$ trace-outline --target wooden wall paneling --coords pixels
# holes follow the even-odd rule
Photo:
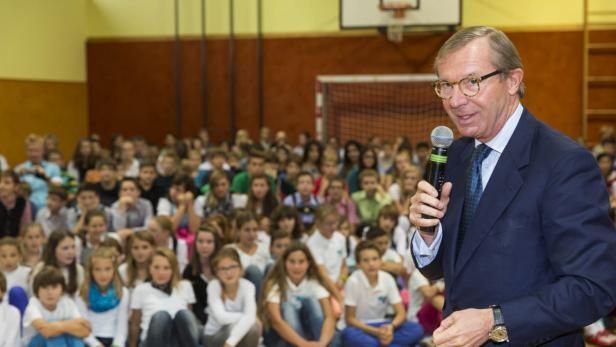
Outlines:
[[[71,159],[77,140],[81,137],[87,135],[88,128],[87,117],[87,88],[85,83],[77,82],[59,82],[15,80],[0,80],[0,119],[2,123],[0,130],[0,153],[6,157],[12,167],[26,160],[24,145],[24,139],[29,133],[43,134],[55,133],[60,139],[60,149],[63,153],[67,161]]]
[[[432,62],[438,48],[448,37],[450,33],[414,33],[407,36],[402,44],[392,44],[381,36],[349,36],[266,38],[264,44],[264,124],[275,130],[286,130],[292,143],[302,131],[314,132],[314,88],[316,75],[339,74],[425,73],[432,71]],[[107,138],[114,132],[143,133],[150,141],[161,142],[165,132],[174,130],[174,100],[173,49],[170,39],[125,41],[93,40],[88,42],[88,68],[91,130]],[[509,34],[519,50],[524,63],[527,95],[522,102],[541,119],[574,138],[581,135],[581,59],[582,31],[562,32],[517,32]],[[223,38],[209,38],[208,43],[208,127],[214,140],[230,139],[228,116],[228,67],[227,40]],[[238,128],[246,128],[255,138],[258,133],[256,86],[255,38],[239,38],[236,42],[237,83],[236,88],[236,123]],[[183,135],[193,135],[202,125],[199,74],[199,50],[198,39],[183,39]]]
[[[161,143],[166,133],[175,131],[175,114],[173,40],[152,41],[102,40],[87,42],[87,66],[90,130],[101,135],[107,146],[112,134],[121,133],[126,136],[138,134],[145,136],[148,141]]]
[[[581,31],[557,32],[507,33],[518,49],[523,61],[525,73],[526,95],[522,102],[538,118],[575,139],[581,136],[582,118],[582,47],[583,39]]]

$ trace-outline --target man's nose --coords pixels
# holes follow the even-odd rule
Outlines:
[[[458,86],[457,84],[453,89],[451,98],[447,101],[452,108],[456,108],[460,106],[465,104],[468,100],[466,95],[464,95]]]

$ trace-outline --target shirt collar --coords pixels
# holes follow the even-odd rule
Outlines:
[[[375,287],[372,287],[367,277],[364,272],[360,269],[358,272],[360,281],[365,287],[370,288],[373,290],[380,289],[381,285],[380,276],[381,276],[381,272],[380,270],[377,274],[377,283]]]
[[[295,291],[303,285],[306,280],[305,276],[302,280],[298,285],[296,285],[287,277],[286,279],[288,287],[290,290]]]
[[[520,102],[518,105],[512,115],[508,119],[502,128],[495,137],[485,144],[492,149],[500,154],[502,154],[514,131],[520,119],[524,109]],[[481,142],[475,139],[475,147],[481,144]]]

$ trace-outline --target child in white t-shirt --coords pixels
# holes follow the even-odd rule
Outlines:
[[[128,313],[129,291],[123,286],[117,270],[117,251],[108,247],[99,247],[92,253],[87,264],[84,283],[76,300],[77,305],[81,315],[91,323],[92,331],[86,341],[88,345],[96,347],[124,346],[127,340],[128,330]]]
[[[230,245],[229,247],[234,248],[238,252],[242,266],[244,270],[244,278],[248,280],[254,284],[256,290],[257,298],[264,277],[267,265],[270,259],[269,246],[261,242],[257,242],[258,234],[258,222],[255,216],[251,213],[247,211],[238,211],[235,220],[237,230],[238,242]]]
[[[432,283],[416,268],[410,252],[407,252],[405,259],[405,265],[410,274],[408,282],[409,300],[407,315],[407,320],[421,324],[426,335],[431,335],[434,330],[439,326],[442,319],[442,311],[444,304],[444,281],[441,279]]]
[[[7,282],[5,277],[0,271],[0,347],[14,347],[20,345],[20,323],[21,319],[19,311],[5,300],[4,296],[7,291]]]
[[[133,291],[130,304],[131,310],[129,341],[129,346],[136,347],[139,339],[142,346],[155,347],[173,345],[183,347],[196,347],[199,340],[197,322],[192,312],[192,305],[196,302],[192,286],[188,281],[180,280],[179,268],[177,259],[170,249],[158,248],[154,253],[149,269],[149,274],[151,281],[140,284]],[[138,337],[140,329],[142,334]]]
[[[260,301],[260,316],[265,318],[264,325],[270,329],[265,335],[265,342],[267,346],[306,345],[311,342],[318,342],[322,345],[340,346],[340,336],[336,333],[335,326],[336,322],[329,298],[330,294],[323,286],[324,282],[323,277],[307,246],[297,241],[291,244],[280,257],[273,269],[267,276]]]
[[[370,241],[361,241],[355,249],[358,268],[349,278],[345,286],[345,313],[347,326],[342,333],[344,346],[376,346],[393,344],[403,346],[413,346],[423,337],[423,331],[420,325],[406,321],[405,312],[399,292],[393,277],[380,270],[381,266],[381,255],[377,246]],[[389,305],[394,307],[395,315],[392,321],[384,319]]]
[[[207,290],[208,304],[206,311],[209,317],[204,330],[204,339],[205,347],[239,346],[244,347],[256,347],[259,341],[260,331],[257,321],[257,309],[254,285],[249,281],[242,278],[242,265],[239,254],[235,249],[227,247],[219,251],[212,262],[212,266],[216,275],[216,279],[209,283]]]
[[[347,252],[346,243],[346,239],[340,232],[336,231],[339,217],[336,207],[327,203],[317,207],[316,212],[316,228],[307,241],[307,245],[311,252],[324,277],[325,286],[335,299],[334,305],[342,305],[343,301],[342,289],[346,278],[348,275],[348,268],[346,262]]]
[[[27,287],[28,289],[28,277],[31,271],[31,268],[21,265],[22,257],[21,248],[17,239],[10,237],[5,237],[0,240],[0,270],[5,276],[7,284],[7,289],[3,291],[6,302],[15,307],[16,307],[22,315],[28,303]]]
[[[46,266],[39,271],[33,280],[33,292],[36,297],[32,297],[26,309],[23,320],[23,344],[28,347],[35,346],[68,346],[77,347],[84,346],[83,339],[87,337],[91,331],[90,323],[80,315],[77,306],[70,296],[65,295],[66,282],[61,270],[52,266]]]

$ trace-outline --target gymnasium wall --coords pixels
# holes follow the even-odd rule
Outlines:
[[[0,118],[2,122],[0,129],[0,153],[6,156],[10,164],[14,166],[26,159],[23,141],[26,135],[32,132],[41,134],[55,133],[62,139],[60,146],[65,155],[71,156],[76,139],[88,133],[87,100],[87,87],[85,81],[85,71],[86,9],[84,0],[21,0],[17,1],[0,1]]]
[[[158,142],[166,130],[175,131],[174,67],[173,56],[173,1],[165,0],[57,0],[0,1],[0,119],[11,119],[11,125],[0,130],[0,152],[7,156],[13,165],[24,159],[23,138],[30,131],[59,133],[65,142],[60,146],[68,156],[77,138],[90,132],[99,132],[106,141],[113,132],[146,133],[149,139]],[[372,31],[341,32],[338,28],[338,0],[263,0],[265,85],[265,125],[288,130],[293,140],[298,131],[314,129],[314,77],[318,74],[366,73],[404,73],[429,71],[434,51],[445,38],[444,34],[413,34],[400,46],[392,45]],[[495,25],[507,31],[518,46],[525,62],[529,93],[525,103],[542,118],[573,137],[579,136],[581,119],[582,0],[511,0],[492,2],[477,0],[463,0],[464,26],[482,24]],[[219,138],[228,136],[227,66],[228,0],[207,0],[208,64],[208,125]],[[255,46],[256,10],[254,0],[235,0],[235,29],[237,34],[237,127],[246,127],[256,136],[257,124],[254,108],[256,104]],[[183,91],[183,134],[188,135],[203,125],[199,92],[199,50],[196,36],[200,29],[200,0],[182,0],[180,11],[180,31],[182,35]],[[613,6],[611,0],[593,0],[597,9]]]
[[[264,43],[264,124],[276,129],[286,129],[293,141],[301,131],[314,129],[315,76],[322,74],[431,73],[433,56],[449,34],[418,34],[409,35],[401,45],[393,44],[379,36],[343,36],[267,38]],[[126,134],[143,133],[151,140],[161,141],[165,133],[175,131],[174,48],[173,41],[155,40],[142,41],[90,40],[88,44],[88,64],[90,125],[93,130],[107,136],[123,122]],[[528,96],[524,103],[542,119],[575,138],[581,135],[581,57],[582,36],[580,31],[556,32],[510,32],[511,38],[518,47],[525,63]],[[208,44],[208,127],[215,139],[228,138],[229,121],[227,39],[209,39]],[[237,40],[236,124],[238,128],[247,128],[255,137],[258,131],[256,86],[255,39],[246,38]],[[198,40],[185,39],[182,43],[182,135],[194,135],[203,124],[199,77],[200,72]]]

